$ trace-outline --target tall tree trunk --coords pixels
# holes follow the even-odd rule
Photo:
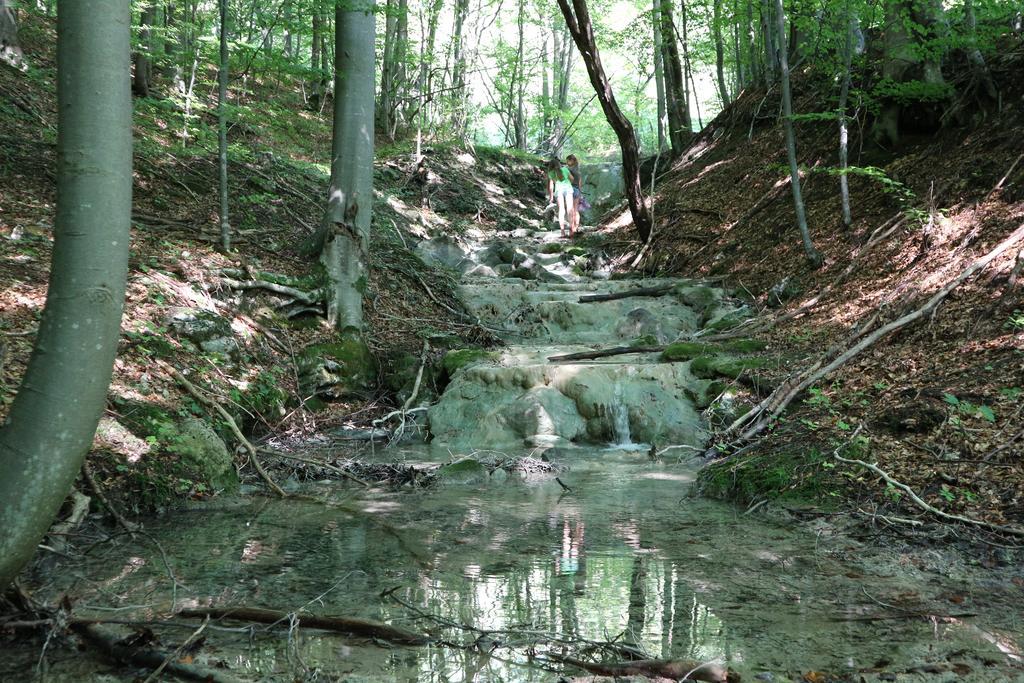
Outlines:
[[[691,132],[685,76],[679,56],[676,27],[674,22],[672,4],[670,0],[661,0],[660,15],[662,35],[663,59],[668,126],[668,134],[673,156],[678,157],[685,151]]]
[[[847,103],[851,80],[851,73],[853,50],[853,36],[856,19],[850,8],[850,0],[847,0],[846,19],[846,32],[843,51],[843,68],[841,89],[838,106],[839,128],[839,159],[841,206],[843,224],[847,230],[852,227],[852,220],[847,169],[848,165],[848,128]]]
[[[308,101],[311,109],[319,109],[321,103],[320,72],[322,41],[322,17],[320,5],[320,0],[314,0],[312,8],[310,58],[310,69],[313,76],[310,81]]]
[[[976,17],[973,6],[973,0],[964,0],[964,13],[965,27],[969,44],[967,51],[967,57],[972,69],[975,81],[981,85],[987,95],[992,99],[997,99],[998,93],[985,60],[978,46],[976,24]]]
[[[543,36],[541,54],[542,90],[541,94],[542,132],[541,130],[542,144],[545,147],[550,147],[551,140],[550,133],[550,128],[551,118],[550,114],[551,102],[551,89],[549,72],[550,66],[549,43],[549,35],[547,31],[543,31]]]
[[[452,127],[455,137],[461,137],[467,124],[465,82],[466,72],[466,53],[463,34],[469,8],[469,0],[455,0],[455,10],[454,29],[452,39],[452,76],[451,90]]]
[[[792,102],[788,58],[786,44],[786,20],[782,0],[775,0],[778,44],[778,54],[782,88],[783,110],[783,122],[785,133],[787,152],[791,176],[791,184],[796,215],[805,253],[808,259],[815,268],[821,265],[823,259],[813,246],[808,227],[801,190],[801,185],[796,150],[794,128],[792,116]]]
[[[228,155],[227,132],[227,94],[229,61],[228,38],[228,0],[219,0],[219,57],[218,80],[218,115],[219,172],[220,218],[220,229],[221,247],[225,253],[230,251],[231,244],[228,199]]]
[[[396,113],[392,117],[392,128],[390,132],[390,137],[394,137],[398,120],[397,111],[400,106],[407,113],[409,109],[406,99],[408,87],[408,75],[407,70],[409,43],[408,30],[408,21],[409,11],[408,0],[399,0],[396,34],[396,41],[394,59],[395,73],[393,97]]]
[[[436,41],[437,29],[444,0],[433,0],[427,22],[428,26],[425,44],[421,44],[421,59],[418,83],[421,105],[421,128],[425,128],[432,120],[430,112],[433,108],[429,105],[434,100],[432,71],[436,55]]]
[[[620,144],[623,166],[623,174],[628,205],[640,239],[646,243],[651,236],[652,227],[649,208],[641,187],[638,143],[632,123],[622,114],[602,65],[587,6],[585,0],[572,0],[572,8],[568,5],[569,0],[557,0],[571,35],[587,68],[591,83],[608,121]]]
[[[683,96],[685,119],[688,132],[692,131],[692,118],[689,108],[690,94],[693,93],[694,110],[698,121],[698,129],[703,129],[703,124],[701,120],[699,101],[691,67],[688,25],[688,10],[685,1],[681,3],[682,40]]]
[[[323,239],[320,257],[330,282],[327,312],[330,325],[342,333],[360,336],[364,329],[362,299],[368,283],[368,254],[373,200],[374,116],[375,87],[374,82],[374,45],[376,32],[373,0],[353,0],[337,3],[335,13],[335,87],[331,175],[329,195],[321,229]]]
[[[58,14],[58,76],[57,207],[50,284],[35,346],[18,392],[0,434],[0,593],[4,590],[33,555],[76,478],[104,408],[118,342],[127,271],[132,182],[132,110],[129,74],[131,11],[129,0],[78,0],[60,3]]]
[[[654,76],[656,84],[657,108],[657,124],[658,146],[659,153],[669,147],[667,135],[667,110],[665,82],[661,15],[660,8],[661,0],[653,0],[652,9]]]
[[[292,26],[293,16],[293,9],[292,0],[284,0],[283,14],[284,30],[284,53],[286,58],[290,59],[294,57],[293,48]]]
[[[515,147],[520,150],[527,150],[527,128],[525,112],[525,19],[526,10],[524,0],[519,0],[518,7],[518,41],[516,62],[515,95],[514,127],[515,139]]]
[[[745,15],[743,29],[741,35],[744,52],[748,61],[748,77],[746,85],[752,84],[757,82],[760,76],[758,67],[759,63],[757,57],[757,43],[753,20],[753,10],[754,0],[743,0],[745,8]]]
[[[771,0],[761,0],[761,20],[763,35],[764,57],[765,55],[764,70],[765,86],[774,83],[776,76],[778,64],[778,56],[775,41],[775,32]]]
[[[145,6],[140,19],[140,28],[138,40],[140,49],[135,53],[134,60],[133,93],[140,97],[148,97],[151,85],[152,71],[151,55],[152,51],[152,28],[156,19],[156,8],[155,3],[149,2]]]
[[[714,0],[713,7],[713,19],[712,23],[716,58],[716,72],[718,89],[723,108],[727,105],[729,101],[728,90],[726,86],[724,74],[724,47],[721,28],[722,18],[722,4],[723,0]]]
[[[0,60],[20,69],[24,63],[23,52],[18,37],[17,23],[14,6],[14,0],[0,0]]]

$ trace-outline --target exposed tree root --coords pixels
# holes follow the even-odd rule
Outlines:
[[[344,617],[319,616],[300,612],[289,612],[257,608],[205,608],[185,609],[178,612],[176,616],[184,618],[197,618],[226,619],[274,625],[280,623],[289,624],[294,618],[302,627],[332,631],[350,635],[375,639],[403,645],[424,645],[431,641],[427,636],[372,620]]]
[[[203,404],[216,411],[226,423],[238,441],[248,453],[251,461],[260,476],[269,487],[280,497],[287,497],[287,495],[269,475],[263,467],[259,459],[258,450],[242,433],[237,424],[225,408],[201,391],[193,384],[177,369],[169,365],[164,364],[174,378],[194,397]]]

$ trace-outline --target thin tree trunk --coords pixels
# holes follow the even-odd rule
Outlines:
[[[668,148],[667,127],[667,108],[665,82],[661,15],[660,8],[661,0],[653,0],[652,7],[652,14],[654,65],[654,76],[656,84],[657,102],[657,121],[658,151],[663,151]]]
[[[764,76],[765,74],[765,84],[768,85],[774,82],[776,77],[778,62],[778,56],[775,42],[773,21],[771,0],[761,0],[761,13],[765,61]]]
[[[747,85],[756,83],[760,75],[758,67],[759,63],[757,57],[757,43],[753,20],[753,8],[754,0],[744,0],[746,14],[742,33],[741,37],[743,42],[744,49],[749,63]]]
[[[465,84],[466,58],[463,31],[469,8],[469,0],[455,0],[455,20],[452,41],[452,92],[450,100],[451,104],[452,126],[453,132],[456,137],[460,137],[464,133],[467,122],[465,108],[466,103]]]
[[[729,97],[724,75],[724,46],[721,28],[722,16],[722,4],[723,0],[714,0],[713,7],[713,19],[712,23],[713,29],[716,60],[716,72],[718,89],[723,108],[729,103]]]
[[[408,48],[409,43],[408,34],[408,17],[409,11],[408,0],[398,0],[398,11],[394,60],[393,105],[396,113],[392,115],[392,127],[388,134],[394,139],[398,120],[397,110],[405,100],[408,82],[407,70]],[[407,103],[403,110],[408,111]]]
[[[516,65],[515,90],[514,130],[515,134],[515,147],[520,150],[527,150],[527,136],[525,110],[525,5],[525,0],[519,0],[518,9],[518,41]]]
[[[796,215],[805,253],[808,259],[815,268],[821,266],[822,258],[813,245],[808,228],[801,190],[799,170],[797,159],[792,111],[792,102],[788,58],[786,44],[786,20],[782,0],[775,0],[778,43],[778,55],[781,75],[783,108],[783,123],[785,132],[787,152],[791,176],[791,184]]]
[[[586,65],[590,79],[609,124],[616,134],[621,148],[626,195],[631,214],[640,239],[646,243],[651,236],[652,229],[649,208],[641,187],[638,143],[632,124],[622,113],[617,103],[609,81],[604,72],[585,0],[572,0],[573,8],[569,7],[568,0],[557,0],[571,35]]]
[[[848,167],[848,126],[847,103],[850,86],[853,49],[852,43],[855,18],[850,8],[850,0],[847,0],[846,21],[846,32],[844,44],[842,82],[838,107],[839,129],[839,164],[842,218],[845,228],[850,230],[852,223],[847,169]]]
[[[668,134],[673,156],[679,157],[686,148],[691,129],[684,71],[680,61],[671,0],[661,0],[660,12],[662,36],[663,58],[668,124]]]
[[[132,109],[130,89],[131,11],[129,0],[79,0],[59,3],[57,56],[58,76],[57,207],[50,284],[36,343],[20,388],[0,433],[0,593],[4,590],[33,555],[76,478],[104,408],[118,342],[127,271],[132,182]]]
[[[327,310],[330,325],[344,334],[361,335],[364,329],[362,299],[368,283],[368,253],[373,199],[374,105],[375,98],[374,69],[375,18],[373,0],[355,0],[337,4],[335,14],[335,85],[331,183],[321,231],[323,237],[320,257],[330,282]]]
[[[551,118],[550,114],[551,102],[551,88],[549,70],[550,70],[549,37],[548,33],[544,30],[543,35],[541,55],[542,88],[541,99],[542,129],[541,133],[542,141],[542,145],[550,147],[551,140],[550,131]]]
[[[321,58],[320,54],[322,46],[322,17],[320,9],[320,0],[315,0],[312,9],[312,32],[310,50],[310,72],[317,75],[310,82],[310,93],[308,99],[311,109],[319,110],[321,102],[320,81],[319,75]]]
[[[228,39],[228,0],[219,0],[219,58],[218,81],[218,120],[219,166],[220,224],[221,249],[226,253],[230,251],[231,243],[228,198],[228,159],[227,136],[227,95],[229,60]]]
[[[978,47],[977,39],[976,18],[973,6],[973,0],[964,0],[964,10],[965,26],[970,45],[967,50],[967,57],[972,69],[975,80],[980,83],[988,96],[993,99],[998,98],[998,93],[983,55]]]
[[[293,15],[292,4],[292,0],[284,0],[283,16],[284,26],[284,53],[286,58],[290,59],[294,57],[293,49],[292,26]]]
[[[433,98],[433,80],[431,70],[434,65],[436,54],[436,41],[437,29],[444,0],[433,0],[428,19],[428,24],[426,44],[421,51],[424,56],[421,60],[419,78],[419,84],[421,104],[421,112],[420,121],[421,129],[426,128],[432,120],[430,113],[433,109],[431,105]]]
[[[156,19],[156,8],[154,2],[146,3],[140,18],[140,26],[139,37],[140,49],[135,53],[134,60],[133,93],[140,97],[148,97],[150,89],[152,72],[151,57],[152,47],[151,43],[152,27]]]

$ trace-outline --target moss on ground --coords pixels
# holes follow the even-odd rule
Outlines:
[[[498,353],[481,349],[459,349],[447,352],[442,361],[442,367],[449,378],[453,377],[459,370],[469,365],[481,362],[495,360],[498,358]]]
[[[736,460],[726,460],[708,465],[698,474],[697,485],[699,493],[708,497],[731,501],[746,505],[762,500],[779,501],[801,504],[830,505],[838,494],[839,483],[828,466],[832,462],[823,451],[813,448],[805,452],[795,452],[787,450],[759,453]]]
[[[686,361],[703,356],[711,357],[726,354],[745,354],[754,353],[765,350],[769,344],[758,340],[748,339],[736,339],[720,343],[678,342],[669,345],[662,353],[662,359],[669,362]]]

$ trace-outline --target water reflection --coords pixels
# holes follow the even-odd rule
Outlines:
[[[903,649],[953,640],[954,626],[940,633],[912,620],[884,624],[833,620],[839,609],[864,603],[860,581],[851,581],[845,564],[819,553],[814,540],[738,514],[727,506],[681,497],[682,469],[648,463],[641,454],[602,455],[573,464],[570,497],[551,481],[469,485],[410,492],[368,491],[359,499],[328,486],[314,491],[325,503],[262,500],[238,509],[184,514],[152,522],[148,531],[162,543],[180,583],[178,605],[243,605],[373,618],[424,631],[445,640],[476,645],[463,650],[442,647],[383,649],[304,629],[288,638],[257,632],[254,641],[220,634],[210,652],[257,676],[282,677],[304,667],[359,680],[443,681],[554,681],[557,676],[538,667],[545,651],[565,651],[570,640],[616,641],[654,657],[725,661],[742,670],[785,670],[868,666],[882,656],[897,659]],[[89,579],[75,588],[84,604],[111,607],[147,604],[168,587],[162,557],[151,546],[98,548],[81,573]],[[904,589],[896,573],[872,577],[877,594]],[[389,591],[405,605],[380,596]]]

